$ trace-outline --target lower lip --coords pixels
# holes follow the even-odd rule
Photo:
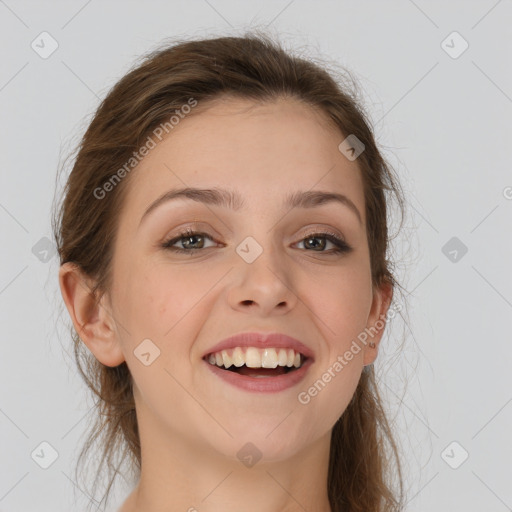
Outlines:
[[[240,375],[234,372],[222,369],[205,361],[204,362],[213,373],[237,388],[252,392],[269,393],[276,393],[292,387],[303,380],[312,363],[312,359],[308,358],[300,368],[285,374],[274,377],[252,377]]]

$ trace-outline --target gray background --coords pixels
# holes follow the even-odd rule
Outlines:
[[[290,47],[300,48],[347,66],[359,78],[379,143],[403,180],[409,212],[405,228],[393,244],[400,278],[408,291],[408,317],[395,319],[385,333],[385,346],[376,364],[384,396],[392,412],[393,426],[403,447],[408,501],[407,511],[512,511],[512,451],[510,439],[512,420],[511,334],[512,293],[511,260],[512,181],[510,149],[512,103],[511,36],[512,5],[510,1],[309,1],[237,2],[231,0],[144,2],[93,1],[37,2],[0,0],[0,41],[2,49],[0,96],[2,149],[0,203],[3,248],[0,281],[0,299],[3,333],[0,363],[0,510],[14,512],[81,510],[90,499],[73,479],[73,467],[87,426],[91,402],[73,365],[57,281],[58,261],[44,237],[51,238],[49,219],[57,168],[78,140],[99,101],[138,57],[169,37],[238,34],[251,27],[267,28]],[[46,30],[60,46],[45,60],[32,47]],[[46,470],[39,466],[52,455],[45,441],[57,451],[58,457]],[[456,30],[470,46],[461,56],[462,40],[449,36]],[[130,489],[117,488],[119,504]],[[443,249],[453,236],[456,244]],[[405,333],[405,346],[398,347]],[[461,465],[465,451],[470,455]]]

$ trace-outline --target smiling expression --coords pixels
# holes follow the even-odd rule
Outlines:
[[[263,104],[234,98],[213,101],[184,120],[144,158],[132,175],[120,216],[113,257],[113,285],[109,293],[119,349],[131,370],[141,432],[168,432],[205,449],[233,455],[247,439],[259,446],[267,460],[285,458],[328,433],[353,396],[364,364],[371,363],[375,355],[363,349],[314,401],[305,406],[298,404],[297,395],[313,383],[350,345],[353,339],[377,318],[370,269],[363,184],[357,161],[350,161],[337,149],[344,136],[320,113],[297,100],[281,99]],[[286,334],[304,344],[313,356],[302,381],[272,393],[250,391],[218,377],[206,358],[223,339],[246,332]],[[149,339],[161,352],[151,365],[146,366],[133,354],[142,341]],[[236,379],[236,372],[215,368]],[[259,382],[283,377],[252,378]]]

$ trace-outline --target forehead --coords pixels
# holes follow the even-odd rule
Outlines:
[[[364,197],[360,170],[356,162],[347,160],[338,150],[338,146],[345,137],[330,121],[325,114],[295,99],[280,99],[260,104],[246,99],[223,98],[196,106],[192,115],[183,118],[157,146],[148,153],[133,172],[125,204],[129,203],[131,212],[142,212],[155,197],[168,190],[187,186],[228,188],[238,190],[247,200],[244,204],[284,196],[294,191],[316,189],[338,191],[350,196],[363,215]]]

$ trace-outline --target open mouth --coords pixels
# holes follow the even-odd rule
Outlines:
[[[221,367],[221,369],[232,372],[237,373],[241,375],[252,377],[274,377],[285,374],[290,373],[298,369],[294,367],[290,368],[286,367],[278,367],[274,369],[268,368],[251,368],[244,365],[238,368],[236,367],[232,367],[228,369]]]
[[[254,347],[236,347],[236,348],[215,353],[211,353],[204,357],[205,361],[219,369],[245,376],[256,378],[265,377],[275,377],[293,372],[300,368],[304,365],[308,358],[302,354],[292,349],[274,348],[259,349]]]

